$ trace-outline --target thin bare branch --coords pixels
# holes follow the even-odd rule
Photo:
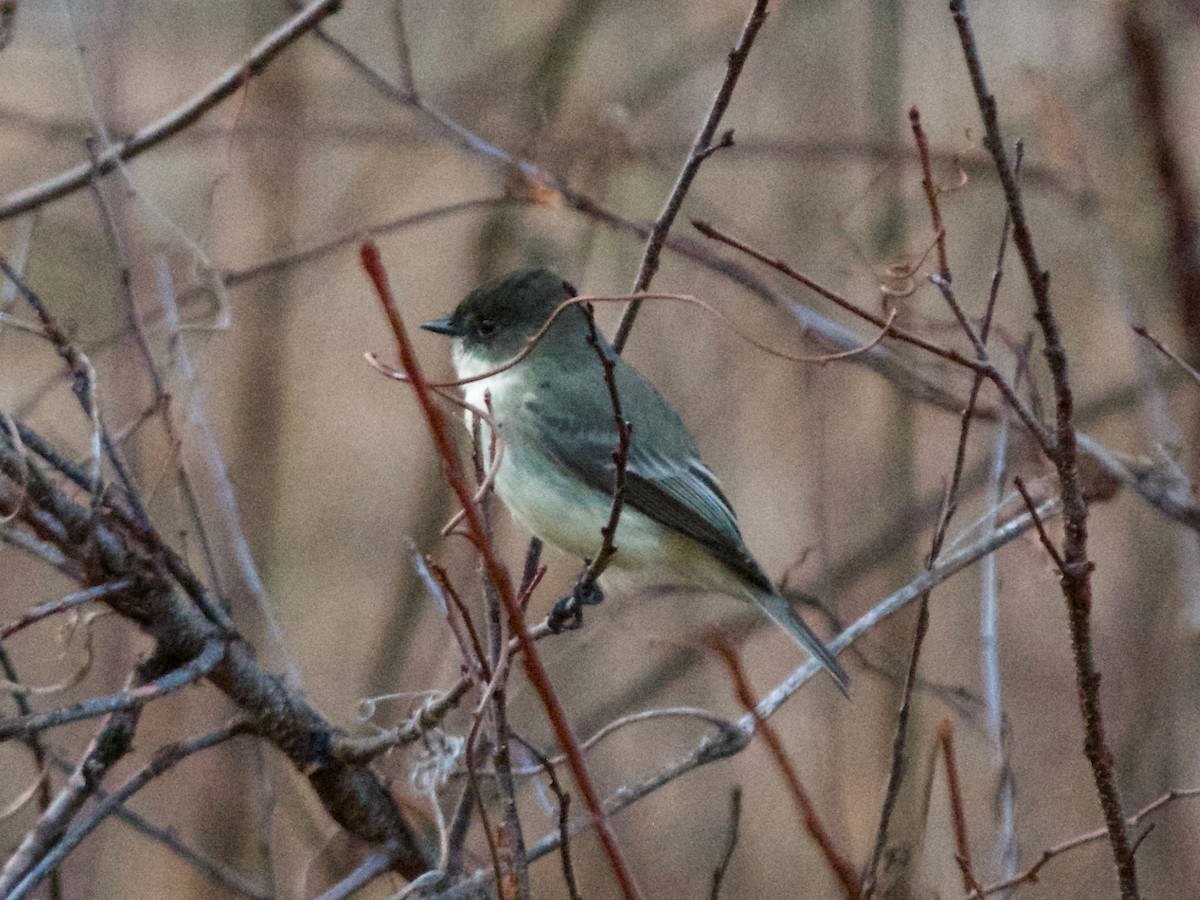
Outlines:
[[[37,713],[0,720],[0,742],[22,735],[63,725],[84,719],[100,717],[114,712],[142,706],[152,700],[180,689],[205,677],[220,663],[227,647],[220,641],[212,641],[194,659],[161,678],[138,687],[104,696],[95,697],[67,707],[42,713]]]
[[[1003,892],[1022,885],[1036,883],[1042,868],[1058,856],[1087,844],[1104,841],[1109,838],[1109,830],[1106,826],[1077,836],[1046,849],[1034,864],[1019,875],[985,887],[972,893],[967,900],[979,900],[983,897]],[[1126,826],[1131,830],[1156,811],[1178,800],[1200,797],[1200,788],[1171,790],[1153,801],[1126,820]]]
[[[944,719],[938,729],[938,743],[942,752],[946,771],[947,789],[950,802],[955,843],[955,858],[962,872],[965,892],[980,888],[972,870],[968,832],[967,832],[965,807],[954,749],[953,736],[953,727],[949,719]]]
[[[189,756],[218,745],[245,731],[247,726],[244,720],[240,719],[201,737],[160,748],[154,753],[149,763],[86,815],[80,818],[55,846],[6,896],[7,900],[21,900],[29,894],[49,872],[57,868],[67,856],[109,816],[137,792]]]
[[[735,786],[730,792],[730,814],[726,840],[722,855],[713,873],[710,900],[719,900],[722,886],[738,842],[740,825],[742,802],[742,792],[740,786]]]
[[[98,155],[94,162],[82,163],[45,181],[9,195],[0,201],[0,221],[31,210],[85,187],[95,178],[109,172],[185,129],[239,90],[252,78],[261,73],[280,52],[341,8],[342,0],[314,0],[255,46],[242,62],[229,68],[216,80],[181,106]]]
[[[732,143],[732,131],[727,132],[721,140],[714,145],[715,136],[759,31],[766,17],[768,0],[755,0],[738,40],[728,57],[725,77],[714,98],[703,124],[694,140],[689,154],[659,215],[650,231],[640,267],[631,292],[638,293],[647,291],[657,271],[663,246],[700,166],[715,150]],[[641,306],[637,301],[632,301],[624,312],[612,342],[615,351],[621,354]]]
[[[1131,327],[1135,333],[1147,341],[1163,355],[1173,362],[1196,381],[1200,383],[1200,372],[1190,365],[1177,353],[1169,348],[1143,326],[1137,325]]]
[[[0,640],[5,640],[27,627],[50,617],[88,603],[102,600],[114,594],[128,590],[135,585],[134,579],[125,577],[66,595],[57,600],[38,605],[30,609],[15,622],[0,627]]]
[[[1022,198],[1020,185],[1008,159],[999,124],[996,101],[989,90],[964,0],[951,0],[950,6],[985,130],[984,146],[993,158],[1013,224],[1013,240],[1024,267],[1035,305],[1034,318],[1039,325],[1045,346],[1043,351],[1054,383],[1056,421],[1052,448],[1046,450],[1060,480],[1065,524],[1062,589],[1068,610],[1081,719],[1085,730],[1085,752],[1108,828],[1112,853],[1123,900],[1139,900],[1136,859],[1128,837],[1110,749],[1105,738],[1098,674],[1093,653],[1090,616],[1092,601],[1091,575],[1093,566],[1088,557],[1088,511],[1078,467],[1073,395],[1067,371],[1067,358],[1049,291],[1049,276],[1038,259]]]

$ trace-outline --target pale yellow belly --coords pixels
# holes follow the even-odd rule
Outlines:
[[[594,557],[602,545],[602,530],[611,513],[611,498],[567,477],[560,468],[545,460],[536,466],[536,477],[528,461],[508,449],[496,478],[496,492],[517,523],[552,546],[581,559]],[[686,587],[747,598],[751,592],[745,584],[697,543],[657,523],[629,506],[623,507],[614,543],[618,549],[601,584],[622,593],[651,588]]]

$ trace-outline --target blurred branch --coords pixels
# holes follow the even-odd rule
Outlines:
[[[663,245],[701,164],[716,151],[734,142],[731,129],[714,145],[717,128],[730,102],[743,68],[766,16],[768,0],[755,0],[738,40],[728,57],[725,77],[715,96],[701,128],[693,142],[690,152],[664,205],[649,234],[642,261],[631,292],[638,293],[647,291],[657,271]],[[635,300],[625,309],[611,345],[618,354],[622,352],[640,308],[640,302]]]
[[[775,135],[742,136],[720,152],[722,160],[748,160],[752,162],[781,160],[839,165],[854,162],[918,165],[917,153],[909,145],[869,136]],[[425,143],[425,133],[401,123],[373,120],[368,122],[332,121],[315,118],[285,124],[248,121],[238,124],[238,136],[250,140],[302,140],[309,144],[358,147],[376,143],[403,154]],[[0,116],[12,134],[21,130],[45,144],[65,141],[77,146],[79,134],[90,126],[86,118],[67,115],[49,115],[0,102]],[[1086,212],[1094,210],[1099,201],[1093,188],[1077,185],[1072,173],[1052,166],[1030,164],[1023,178],[1029,186]],[[931,147],[931,156],[936,166],[958,170],[969,179],[994,172],[992,158],[969,149]],[[636,137],[636,150],[649,159],[686,155],[691,144],[656,131]],[[575,158],[596,145],[592,136],[540,134],[538,146],[559,157]],[[229,141],[228,129],[210,126],[202,120],[176,136],[176,143],[193,142],[198,144]]]
[[[742,802],[742,791],[740,786],[734,786],[730,794],[730,812],[726,843],[720,859],[713,872],[710,900],[719,900],[722,885],[738,842],[740,826]]]
[[[205,89],[165,116],[138,131],[133,136],[99,153],[94,161],[81,164],[40,183],[0,199],[0,221],[34,209],[86,186],[94,179],[103,175],[185,129],[246,85],[250,79],[261,73],[281,51],[340,9],[342,0],[314,0],[255,46],[243,62],[228,69]]]
[[[393,842],[387,842],[373,852],[351,873],[332,887],[320,894],[317,900],[345,900],[390,870],[400,853],[401,848]]]
[[[138,833],[161,846],[194,869],[216,887],[236,895],[258,900],[270,900],[276,895],[251,881],[243,874],[216,860],[210,858],[182,842],[173,828],[157,826],[122,804],[114,810],[113,816]],[[68,775],[74,768],[58,755],[54,754],[53,764]],[[92,795],[99,802],[105,801],[110,794],[96,786]]]
[[[268,595],[244,529],[233,482],[205,407],[199,370],[193,359],[186,339],[169,269],[164,260],[159,259],[155,267],[157,294],[169,336],[169,346],[180,377],[177,390],[182,397],[183,420],[190,429],[190,446],[202,461],[202,472],[207,475],[207,486],[216,512],[209,521],[218,527],[226,545],[232,548],[234,560],[229,567],[259,613],[284,668],[286,678],[293,687],[301,687],[299,669],[291,659],[273,599]],[[217,565],[215,555],[209,545],[205,518],[201,514],[194,483],[180,459],[176,476],[206,550],[215,583],[233,591],[230,581]],[[163,420],[164,430],[174,447],[182,450],[184,444],[173,423],[171,397],[160,376],[155,375],[157,399],[164,410]],[[144,353],[148,369],[158,372],[147,348]]]
[[[1188,161],[1179,148],[1176,119],[1168,91],[1167,64],[1162,36],[1146,15],[1146,11],[1139,3],[1127,3],[1122,6],[1121,27],[1128,67],[1132,76],[1135,112],[1143,130],[1151,168],[1158,181],[1159,192],[1164,202],[1164,218],[1169,237],[1170,274],[1174,282],[1177,311],[1190,344],[1190,355],[1193,360],[1200,359],[1200,223],[1195,204],[1196,186],[1188,177]]]
[[[31,753],[36,773],[35,780],[30,789],[25,792],[27,798],[36,797],[39,811],[39,821],[44,821],[53,800],[53,787],[49,769],[49,755],[41,734],[33,732],[24,740]],[[15,684],[19,681],[18,674],[6,649],[0,641],[0,671],[8,682]],[[32,708],[26,695],[20,691],[12,694],[12,699],[20,715],[28,715]],[[48,890],[50,900],[62,900],[61,876],[56,872],[52,874]]]
[[[1159,339],[1152,334],[1144,326],[1133,326],[1132,330],[1148,342],[1163,355],[1173,362],[1196,381],[1200,383],[1200,372],[1187,363],[1182,357],[1162,343]]]
[[[40,862],[67,829],[72,819],[94,794],[106,773],[129,752],[142,708],[137,707],[112,714],[93,738],[67,781],[43,810],[36,823],[25,834],[0,871],[0,892],[5,896]],[[130,679],[136,683],[142,677],[138,675]]]
[[[399,217],[352,231],[303,250],[292,253],[243,269],[221,272],[221,278],[227,287],[234,287],[320,260],[339,250],[358,245],[365,236],[376,238],[470,212],[482,211],[500,206],[520,203],[517,199],[507,196],[494,196],[462,201]],[[188,291],[182,296],[187,299],[194,292]]]
[[[121,788],[110,795],[76,823],[38,863],[10,893],[5,893],[6,900],[21,900],[29,894],[49,872],[56,868],[96,827],[136,793],[152,781],[189,756],[218,745],[247,730],[247,722],[240,719],[210,733],[194,739],[162,747],[155,751],[147,765],[132,776]]]
[[[1136,900],[1139,896],[1135,856],[1127,834],[1110,750],[1105,739],[1099,691],[1099,677],[1093,654],[1090,615],[1092,600],[1091,573],[1094,567],[1088,557],[1088,513],[1077,461],[1077,444],[1073,418],[1073,396],[1067,373],[1067,359],[1049,292],[1049,277],[1037,258],[1016,175],[1009,163],[999,125],[996,102],[987,85],[964,0],[951,0],[950,6],[985,129],[984,146],[993,157],[1013,224],[1013,241],[1019,253],[1034,300],[1036,318],[1045,344],[1043,351],[1054,383],[1056,422],[1052,445],[1043,448],[1057,472],[1061,488],[1065,531],[1062,554],[1064,565],[1061,587],[1068,609],[1080,709],[1086,736],[1084,747],[1105,817],[1123,900]]]
[[[274,743],[308,779],[332,817],[350,832],[374,844],[393,839],[403,847],[396,869],[411,879],[427,868],[419,843],[392,796],[369,770],[344,763],[329,753],[334,729],[293,689],[258,668],[252,648],[201,612],[201,604],[214,609],[206,588],[155,532],[142,529],[135,519],[123,512],[109,491],[97,517],[68,498],[41,471],[41,466],[30,465],[29,501],[22,507],[18,523],[54,543],[62,553],[79,563],[84,573],[102,573],[104,582],[130,576],[136,585],[130,590],[104,598],[105,604],[137,624],[156,641],[155,663],[164,673],[206,652],[216,654],[218,660],[206,678],[240,708],[254,732]],[[36,432],[18,423],[24,444],[52,463],[56,471],[73,482],[87,484],[87,475],[56,455]],[[4,433],[0,431],[0,475],[19,478],[32,460],[24,460]],[[106,701],[122,708],[138,708],[123,694]]]

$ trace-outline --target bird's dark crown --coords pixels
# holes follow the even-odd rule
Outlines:
[[[544,268],[533,268],[519,270],[488,281],[469,293],[449,317],[425,324],[426,329],[462,339],[465,347],[484,347],[515,338],[525,339],[536,333],[559,305],[576,293],[560,276]]]

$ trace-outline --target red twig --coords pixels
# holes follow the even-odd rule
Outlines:
[[[932,227],[936,235],[939,274],[948,281],[951,277],[946,248],[946,235],[938,201],[939,189],[933,178],[930,152],[927,138],[920,121],[920,116],[917,106],[912,106],[909,111],[909,118],[917,149],[923,175],[922,184],[930,211]]]
[[[366,241],[360,248],[361,264],[374,286],[394,334],[402,367],[409,378],[438,453],[443,462],[445,477],[462,507],[469,537],[481,558],[488,578],[496,587],[508,617],[510,629],[518,642],[525,674],[537,693],[560,745],[567,757],[568,764],[623,896],[630,899],[640,897],[637,888],[621,854],[597,793],[588,774],[578,742],[572,731],[525,625],[509,574],[496,556],[451,439],[443,411],[435,402],[422,373],[403,322],[396,307],[378,249],[372,241]]]
[[[962,798],[961,785],[954,750],[952,724],[948,719],[942,721],[938,729],[938,742],[943,753],[946,771],[947,787],[950,802],[956,850],[956,860],[961,869],[965,891],[981,890],[972,870],[964,803]]]
[[[990,378],[989,368],[953,349],[936,344],[893,324],[889,327],[887,320],[857,304],[835,291],[824,286],[795,269],[780,258],[772,257],[760,250],[720,230],[707,221],[692,220],[693,226],[705,236],[728,246],[783,274],[857,317],[882,329],[886,329],[887,337],[912,345],[946,361]]]
[[[971,359],[954,349],[942,346],[889,323],[884,319],[800,272],[777,257],[772,257],[703,221],[692,220],[696,230],[708,238],[718,241],[777,271],[861,319],[886,331],[886,335],[971,371],[995,384],[1004,400],[1041,446],[1045,446],[1049,439],[1045,429],[1015,393],[1012,387],[983,352],[978,359]],[[979,338],[969,327],[966,332],[973,338]],[[942,280],[940,284],[935,280],[939,287],[950,282]]]
[[[781,741],[773,726],[759,714],[756,699],[749,685],[737,654],[727,642],[718,637],[713,639],[712,646],[719,653],[729,672],[738,700],[753,717],[756,731],[761,734],[791,794],[794,803],[801,816],[803,826],[817,847],[828,866],[841,886],[844,896],[850,900],[860,900],[862,890],[852,866],[836,848],[821,822],[814,807],[790,761]]]

